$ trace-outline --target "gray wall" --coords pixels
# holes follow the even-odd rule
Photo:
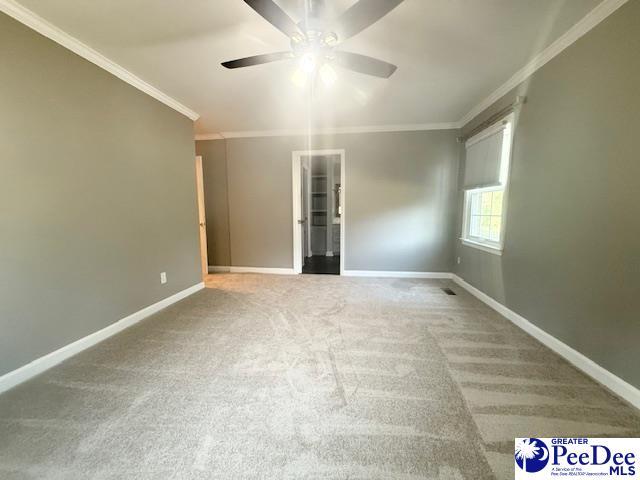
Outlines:
[[[458,149],[455,130],[443,131],[351,134],[330,136],[245,138],[197,142],[197,152],[203,155],[205,167],[218,162],[225,150],[227,163],[231,265],[244,266],[292,268],[292,212],[291,155],[294,150],[319,149],[346,149],[346,270],[451,271],[453,258],[453,245],[451,239],[455,231],[457,196]],[[208,183],[204,190],[207,196],[216,195],[211,188]],[[223,230],[227,227],[222,223],[208,227]],[[226,143],[226,149],[212,147],[217,143]],[[216,251],[211,256],[218,258],[224,254]]]
[[[230,266],[231,262],[229,226],[228,196],[227,185],[226,143],[223,139],[196,143],[196,154],[203,156],[203,174],[205,189],[205,206],[207,229],[207,241],[208,263],[212,266]]]
[[[192,121],[17,22],[0,13],[0,375],[104,327],[132,313],[201,281],[199,271],[193,135]],[[160,286],[159,272],[167,271],[169,283]]]
[[[640,125],[640,96],[637,89],[640,76],[640,2],[634,1],[627,4],[541,69],[528,81],[507,95],[464,129],[468,130],[520,94],[525,94],[529,101],[521,110],[515,133],[504,254],[500,257],[460,245],[456,248],[462,262],[456,270],[462,278],[625,380],[640,387],[640,236],[638,129]]]

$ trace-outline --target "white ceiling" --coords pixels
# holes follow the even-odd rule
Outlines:
[[[380,21],[343,44],[343,49],[376,57],[398,65],[398,70],[388,81],[339,69],[339,82],[330,89],[320,89],[312,100],[306,91],[294,86],[290,79],[294,66],[292,61],[234,70],[225,70],[219,62],[245,56],[289,49],[289,40],[240,0],[118,0],[98,1],[76,0],[20,0],[19,3],[201,115],[196,124],[197,133],[301,129],[311,124],[316,128],[334,128],[457,122],[530,60],[597,6],[600,0],[407,0]],[[276,0],[297,21],[304,0]],[[349,7],[356,0],[325,0],[337,13]]]

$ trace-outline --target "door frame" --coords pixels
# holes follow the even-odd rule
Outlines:
[[[301,160],[303,156],[314,156],[339,155],[341,164],[341,193],[342,207],[340,229],[340,275],[344,275],[344,269],[346,253],[345,249],[346,237],[346,178],[346,170],[345,165],[346,157],[346,153],[345,149],[326,149],[322,150],[300,150],[292,152],[292,191],[293,211],[292,218],[293,240],[293,269],[295,273],[302,274],[302,233],[301,226],[298,222],[302,215],[301,188]]]
[[[208,273],[208,259],[207,246],[206,223],[205,198],[204,195],[204,180],[203,173],[202,156],[195,156],[195,163],[196,185],[196,191],[197,197],[199,241],[200,245],[200,259],[202,274],[202,278],[204,279]]]

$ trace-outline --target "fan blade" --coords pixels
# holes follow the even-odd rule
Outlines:
[[[293,53],[289,52],[280,52],[258,55],[235,60],[224,62],[221,65],[229,69],[233,69],[246,67],[280,61],[293,58]]]
[[[404,1],[402,0],[360,0],[351,7],[338,18],[334,24],[334,30],[340,41],[344,41],[365,29],[379,20]]]
[[[397,66],[374,58],[359,54],[341,51],[335,51],[335,63],[340,66],[360,73],[383,78],[388,78],[397,70]]]
[[[272,0],[244,0],[250,7],[270,23],[290,38],[305,36],[296,23]]]

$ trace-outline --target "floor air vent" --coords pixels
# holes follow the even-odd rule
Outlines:
[[[448,295],[456,295],[456,293],[452,290],[449,288],[442,288],[443,291]]]

